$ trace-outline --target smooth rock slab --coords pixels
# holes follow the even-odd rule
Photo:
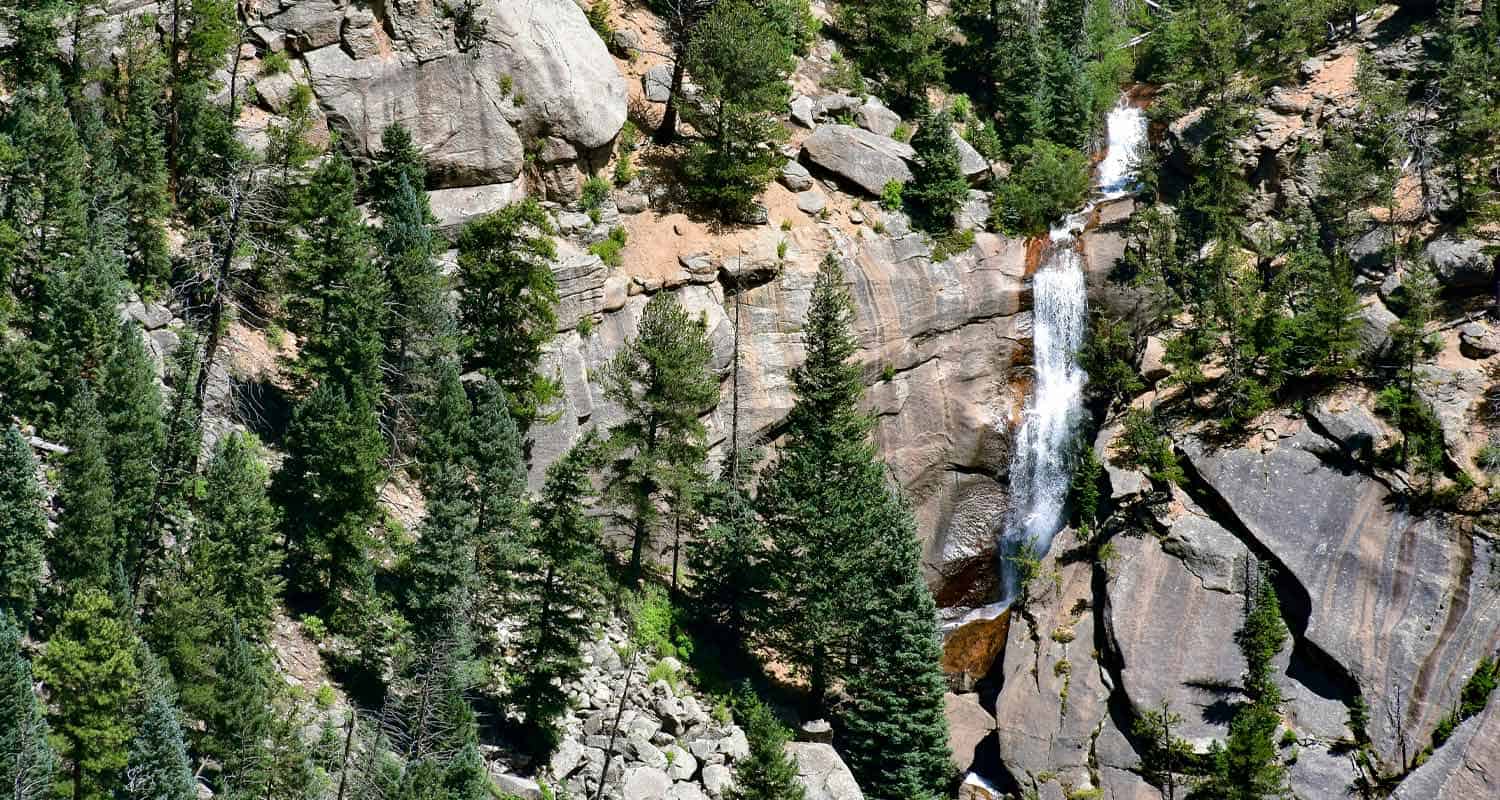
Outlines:
[[[1459,725],[1449,740],[1399,785],[1392,800],[1465,800],[1500,797],[1500,698],[1493,697],[1484,711]]]
[[[826,207],[826,200],[822,193],[814,190],[809,190],[798,193],[797,197],[797,204],[799,209],[805,213],[811,215],[816,215],[823,211]]]
[[[633,767],[625,770],[623,788],[623,800],[663,800],[673,788],[673,782],[665,771],[652,767]]]
[[[803,142],[803,153],[807,160],[859,188],[873,197],[879,197],[886,183],[892,179],[903,183],[911,179],[912,175],[907,162],[915,156],[910,145],[852,126],[829,124],[820,126]]]
[[[799,742],[788,742],[785,747],[786,752],[795,760],[798,768],[798,777],[805,790],[805,800],[863,800],[864,795],[848,768],[831,745],[821,743]]]

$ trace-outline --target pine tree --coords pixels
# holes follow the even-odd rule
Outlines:
[[[140,716],[139,725],[130,743],[125,774],[123,796],[129,800],[196,800],[197,790],[176,708],[165,678],[151,668],[146,670],[145,706]]]
[[[30,665],[21,653],[22,631],[4,609],[0,607],[0,786],[6,787],[6,796],[12,800],[41,800],[52,796],[52,778],[57,765],[49,740],[49,730],[42,705],[35,693]]]
[[[465,449],[469,441],[470,406],[455,365],[450,363],[442,374],[434,404],[426,411],[419,471],[428,511],[420,526],[417,539],[406,559],[403,572],[404,609],[419,645],[445,639],[466,638],[459,633],[466,623],[475,586],[475,517],[465,465]]]
[[[922,118],[912,143],[917,159],[912,181],[902,194],[915,202],[922,218],[929,227],[935,230],[945,230],[952,227],[954,214],[968,198],[969,185],[962,171],[950,113],[945,110],[929,111]]]
[[[519,617],[524,623],[516,660],[517,670],[509,702],[520,712],[528,732],[524,740],[539,757],[554,750],[560,735],[555,722],[568,708],[567,684],[583,671],[578,648],[586,639],[601,605],[602,566],[599,559],[599,523],[585,512],[592,492],[588,474],[594,443],[586,439],[549,467],[541,496],[532,509],[535,525],[527,543],[526,560],[517,577],[520,599]]]
[[[372,568],[367,558],[368,528],[375,518],[377,486],[382,477],[385,441],[368,398],[328,382],[320,386],[295,409],[286,437],[287,455],[274,479],[273,496],[283,511],[291,588],[306,597],[320,600],[336,611],[354,606],[372,590]]]
[[[711,484],[705,493],[704,515],[712,522],[689,546],[689,565],[693,580],[689,593],[689,607],[697,620],[722,627],[726,642],[745,642],[754,623],[762,617],[770,577],[766,573],[766,531],[755,514],[754,501],[745,488],[745,476],[730,475],[733,465],[725,464],[725,474]]]
[[[157,465],[165,437],[161,398],[152,364],[137,326],[131,321],[119,326],[113,357],[105,369],[100,384],[100,409],[108,436],[106,449],[111,472],[115,507],[115,527],[124,547],[123,565],[134,592],[156,558],[160,542],[148,540],[148,525],[153,495],[158,482]]]
[[[825,259],[816,278],[804,331],[807,359],[792,375],[795,403],[787,418],[784,446],[762,481],[756,502],[771,538],[772,609],[764,637],[778,656],[810,681],[809,712],[815,718],[822,715],[833,680],[841,676],[869,609],[873,590],[868,567],[891,501],[869,434],[874,421],[857,407],[864,390],[858,365],[851,362],[857,346],[850,331],[851,304],[844,285],[842,265],[831,255]]]
[[[167,59],[169,69],[168,162],[173,184],[181,192],[185,185],[206,185],[225,171],[224,157],[232,145],[232,122],[212,99],[219,85],[215,76],[239,38],[235,4],[230,0],[178,0],[172,4]]]
[[[493,381],[483,381],[476,390],[467,451],[469,468],[473,476],[475,567],[480,589],[474,605],[475,614],[499,616],[512,587],[513,569],[521,557],[521,542],[531,527],[526,500],[527,478],[520,432],[509,412],[509,404],[502,389]],[[476,631],[493,626],[475,625]]]
[[[71,796],[76,800],[104,800],[112,787],[119,785],[120,774],[127,764],[127,746],[133,735],[129,705],[139,688],[135,638],[108,593],[92,587],[77,591],[36,665],[37,672],[51,696],[59,699],[52,723],[63,756],[71,765]]]
[[[733,786],[727,794],[728,800],[804,800],[806,794],[798,775],[798,766],[784,750],[789,738],[786,730],[766,706],[748,690],[736,702],[739,724],[745,731],[749,746],[749,756],[735,763]]]
[[[128,274],[145,296],[151,296],[165,289],[171,275],[171,261],[166,242],[165,223],[171,210],[163,124],[159,111],[165,92],[166,64],[152,30],[140,18],[127,21],[124,34],[123,61],[124,79],[118,90],[123,95],[116,113],[118,130],[115,156],[127,218],[125,228],[129,258]]]
[[[881,76],[899,103],[909,108],[920,104],[928,87],[943,82],[942,44],[947,32],[945,22],[928,15],[926,4],[920,0],[841,0],[835,5],[834,17],[840,31],[849,37],[849,51],[868,74]]]
[[[8,614],[21,625],[29,625],[41,583],[43,563],[43,549],[47,528],[43,507],[44,495],[37,481],[37,466],[29,445],[16,427],[11,425],[0,438],[0,518],[6,521],[0,525],[0,614]]]
[[[297,293],[289,304],[294,329],[304,334],[305,340],[298,359],[298,368],[314,381],[341,387],[352,394],[366,394],[372,403],[381,384],[386,291],[384,280],[372,257],[370,236],[355,202],[356,187],[353,168],[348,159],[337,155],[321,164],[298,199],[297,215],[304,234],[294,249],[291,282]]]
[[[112,483],[107,457],[108,436],[96,405],[92,390],[85,386],[78,389],[68,418],[66,442],[70,451],[63,457],[61,484],[58,495],[62,508],[57,529],[48,547],[48,560],[52,572],[69,592],[85,587],[113,587],[119,572],[119,540],[115,525]]]
[[[204,494],[196,516],[197,526],[190,546],[194,572],[202,582],[203,589],[222,602],[239,625],[257,640],[267,635],[283,583],[279,573],[283,555],[277,539],[278,513],[268,497],[268,470],[262,462],[258,445],[250,434],[232,432],[218,440],[204,479]]]
[[[637,337],[614,356],[600,379],[605,397],[621,406],[624,419],[609,431],[607,445],[612,457],[609,493],[625,507],[624,515],[631,527],[632,541],[629,571],[632,581],[640,581],[644,551],[651,538],[657,515],[657,504],[682,471],[699,472],[707,451],[706,430],[698,416],[718,399],[718,382],[710,371],[712,348],[708,341],[705,321],[690,314],[670,292],[653,295],[642,313]]]
[[[266,749],[266,741],[273,729],[270,670],[263,653],[244,636],[237,621],[230,620],[223,646],[214,663],[211,677],[207,682],[211,699],[206,703],[205,726],[200,747],[203,752],[219,761],[222,765],[220,789],[236,797],[266,796],[264,789],[271,766]]]
[[[531,200],[512,205],[467,224],[458,239],[458,270],[460,278],[459,314],[462,328],[478,366],[504,389],[511,404],[511,414],[524,434],[560,389],[556,381],[538,372],[544,345],[555,335],[558,294],[550,263],[556,255],[547,214]]]
[[[922,577],[914,520],[905,504],[888,495],[877,519],[879,541],[866,568],[873,572],[873,599],[859,639],[860,658],[848,678],[844,689],[852,701],[844,715],[844,754],[866,796],[879,800],[949,796],[953,775],[944,705],[945,683],[939,666],[941,655],[934,602]]]
[[[117,309],[123,297],[120,265],[112,254],[99,247],[88,247],[84,252],[64,262],[65,266],[49,282],[50,301],[33,334],[38,346],[48,383],[43,392],[46,402],[45,411],[54,412],[67,406],[69,401],[66,391],[77,381],[96,382],[109,364],[119,337],[120,320]]]
[[[785,134],[775,115],[784,109],[791,92],[784,77],[792,65],[792,43],[777,29],[761,7],[746,0],[720,0],[698,25],[687,53],[687,69],[699,88],[699,99],[682,107],[683,116],[704,138],[691,148],[684,168],[689,180],[689,196],[721,213],[727,219],[743,219],[756,199],[773,177],[780,158],[773,148],[763,146]]]

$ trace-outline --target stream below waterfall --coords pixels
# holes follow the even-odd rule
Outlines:
[[[1088,332],[1087,291],[1083,260],[1077,241],[1099,203],[1124,196],[1133,190],[1135,154],[1147,135],[1143,111],[1123,97],[1107,118],[1105,156],[1096,166],[1095,197],[1081,209],[1053,226],[1041,264],[1032,277],[1034,380],[1013,445],[1010,469],[1011,508],[999,533],[1001,595],[995,611],[1008,606],[1019,591],[1019,561],[1041,557],[1047,553],[1053,538],[1064,524],[1075,449],[1083,414],[1083,390],[1088,378],[1076,359]]]

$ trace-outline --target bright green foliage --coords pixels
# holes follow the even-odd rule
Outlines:
[[[744,690],[735,699],[738,723],[745,731],[749,746],[749,756],[735,763],[733,787],[727,795],[728,800],[805,800],[805,791],[799,778],[797,764],[784,750],[789,739],[788,732],[767,706],[752,691]]]
[[[147,670],[145,706],[140,716],[139,726],[130,744],[125,775],[123,796],[129,800],[196,800],[197,790],[176,708],[164,677]]]
[[[386,291],[383,276],[371,257],[371,240],[355,201],[355,182],[352,164],[342,156],[327,159],[321,164],[298,199],[297,215],[304,233],[293,253],[294,266],[290,282],[296,292],[289,302],[290,327],[306,336],[296,366],[309,379],[336,385],[352,393],[374,395],[381,383]]]
[[[36,476],[37,466],[29,444],[13,424],[0,437],[0,516],[5,522],[0,528],[0,615],[7,614],[25,626],[31,619],[41,581],[46,520],[42,505],[44,497]]]
[[[1140,771],[1143,778],[1163,791],[1165,798],[1175,798],[1181,775],[1188,770],[1195,756],[1192,744],[1175,733],[1183,721],[1182,716],[1172,711],[1169,702],[1163,698],[1160,708],[1142,711],[1133,722],[1131,731],[1139,743],[1141,758]]]
[[[760,9],[772,26],[791,47],[794,54],[806,57],[817,37],[821,24],[813,13],[808,0],[767,0],[760,4]]]
[[[469,441],[470,406],[455,366],[450,364],[441,378],[433,405],[425,414],[420,474],[428,511],[404,566],[402,586],[405,612],[419,643],[459,638],[458,632],[469,612],[475,585],[474,511],[465,463],[465,449]]]
[[[1014,164],[1010,176],[998,187],[989,226],[1003,231],[1034,236],[1044,233],[1050,224],[1079,206],[1088,192],[1090,181],[1089,162],[1080,151],[1039,139],[1031,144],[1018,146],[1014,151]]]
[[[262,460],[260,447],[250,434],[231,432],[217,442],[204,479],[204,495],[198,509],[190,553],[195,573],[207,580],[203,591],[220,601],[245,630],[258,639],[267,635],[283,582],[279,573],[283,554],[277,540],[278,513],[268,497],[268,471]]]
[[[1476,665],[1474,671],[1461,690],[1458,705],[1451,714],[1440,721],[1433,735],[1434,746],[1440,746],[1446,742],[1458,724],[1482,712],[1488,704],[1490,698],[1500,681],[1500,658],[1492,657],[1483,657]]]
[[[520,545],[530,526],[526,503],[527,479],[521,435],[509,412],[509,405],[502,389],[492,381],[484,381],[475,392],[467,454],[473,481],[475,568],[480,588],[475,610],[493,614],[499,611],[509,593],[513,567],[521,557]]]
[[[49,730],[41,702],[34,692],[31,667],[20,651],[22,631],[4,609],[0,609],[0,786],[6,787],[6,795],[13,800],[40,800],[51,796],[53,774],[56,768],[56,759],[49,742]]]
[[[107,434],[106,451],[112,477],[115,527],[124,548],[122,553],[123,567],[133,587],[137,586],[156,557],[160,542],[147,541],[147,521],[158,481],[157,464],[165,438],[161,398],[154,370],[140,331],[133,322],[120,324],[113,357],[106,366],[101,380],[99,405]]]
[[[555,380],[538,373],[543,348],[556,332],[557,287],[550,264],[556,253],[546,212],[536,203],[530,200],[517,203],[467,224],[458,239],[458,270],[460,279],[459,318],[477,365],[503,388],[511,404],[512,415],[524,433],[561,389]]]
[[[843,674],[872,606],[871,566],[875,544],[890,526],[902,523],[869,437],[872,420],[858,405],[864,391],[859,368],[852,360],[856,347],[851,331],[852,310],[840,262],[829,255],[818,272],[804,329],[807,359],[791,378],[796,402],[787,418],[785,441],[778,459],[763,477],[756,503],[771,538],[772,605],[764,637],[779,657],[809,679],[811,713],[820,716],[832,682]]]
[[[308,139],[317,120],[314,114],[316,107],[311,89],[304,83],[294,83],[286,101],[282,115],[285,121],[271,121],[266,130],[267,141],[265,161],[273,170],[272,196],[287,199],[296,194],[298,181],[308,162],[319,154],[319,149]]]
[[[874,511],[878,538],[867,562],[872,593],[857,646],[860,657],[848,674],[844,689],[851,702],[843,714],[844,754],[866,796],[878,800],[949,796],[954,777],[944,706],[945,682],[940,668],[941,654],[934,602],[922,574],[914,521],[906,504],[888,494]]]
[[[602,567],[599,557],[600,524],[585,512],[592,492],[588,474],[593,443],[585,440],[549,467],[542,493],[532,510],[535,525],[527,542],[525,559],[517,577],[524,634],[518,644],[517,667],[509,700],[524,721],[527,731],[526,741],[537,755],[548,755],[560,740],[556,722],[568,706],[567,682],[577,678],[583,666],[578,652],[602,606]]]
[[[58,495],[62,508],[58,527],[49,544],[48,559],[52,572],[69,592],[86,587],[101,588],[121,588],[115,582],[124,576],[119,571],[120,544],[115,525],[112,480],[107,458],[108,436],[91,390],[83,386],[78,390],[68,417],[66,442],[71,451],[62,460],[62,479]]]
[[[913,180],[903,189],[903,198],[915,204],[920,219],[932,230],[945,230],[952,227],[954,214],[967,199],[969,186],[961,167],[959,152],[952,127],[952,118],[947,110],[929,111],[922,118],[911,143],[916,155],[916,163],[913,169]]]
[[[61,756],[72,762],[72,797],[76,800],[100,800],[109,796],[110,787],[117,786],[127,762],[127,745],[134,733],[129,705],[139,688],[135,638],[108,593],[93,587],[77,590],[36,664],[36,672],[57,704],[52,723]]]
[[[908,108],[919,106],[928,87],[942,82],[944,75],[941,47],[948,31],[942,19],[928,16],[926,4],[918,0],[841,0],[835,4],[834,15],[838,30],[848,37],[848,52],[868,76],[881,76],[894,100]]]
[[[629,569],[632,580],[640,580],[644,549],[651,539],[658,515],[657,503],[666,499],[670,509],[679,507],[666,496],[681,493],[680,487],[704,482],[700,473],[707,450],[706,431],[698,415],[718,400],[718,381],[709,370],[713,353],[707,335],[705,319],[684,309],[673,293],[660,293],[652,297],[641,314],[637,337],[615,355],[599,379],[606,398],[620,405],[624,419],[609,431],[607,446],[611,457],[609,494],[622,505],[633,535]]]
[[[1097,311],[1092,314],[1089,334],[1079,355],[1080,363],[1088,375],[1088,385],[1090,390],[1108,398],[1111,403],[1129,400],[1144,389],[1144,383],[1135,367],[1137,343],[1129,322]]]
[[[684,168],[689,180],[688,195],[730,219],[742,219],[773,176],[782,159],[775,149],[765,145],[785,135],[776,116],[785,109],[790,91],[784,76],[791,69],[793,44],[760,6],[747,0],[721,0],[697,26],[686,55],[686,68],[700,88],[700,102],[683,104],[682,115],[704,138],[690,149]]]
[[[1172,442],[1163,430],[1152,409],[1130,408],[1123,421],[1123,429],[1118,446],[1119,461],[1122,466],[1135,466],[1144,468],[1152,480],[1165,483],[1180,483],[1185,477],[1172,449]]]
[[[376,515],[376,488],[384,473],[381,462],[386,450],[374,410],[364,397],[325,383],[295,408],[286,436],[287,455],[274,480],[273,496],[284,511],[284,527],[288,548],[289,584],[294,591],[320,600],[336,611],[351,608],[372,591],[372,568],[368,558],[369,528]],[[335,618],[335,629],[356,620]]]
[[[1076,445],[1077,454],[1074,463],[1069,493],[1069,504],[1073,518],[1082,537],[1087,538],[1097,523],[1101,496],[1100,485],[1104,472],[1103,464],[1090,441],[1085,437],[1080,437]]]

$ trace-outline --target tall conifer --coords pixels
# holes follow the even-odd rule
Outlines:
[[[44,497],[37,480],[37,466],[29,445],[15,426],[8,426],[0,438],[0,519],[5,521],[0,527],[0,614],[7,613],[22,626],[29,624],[41,583],[46,522],[42,504]]]

